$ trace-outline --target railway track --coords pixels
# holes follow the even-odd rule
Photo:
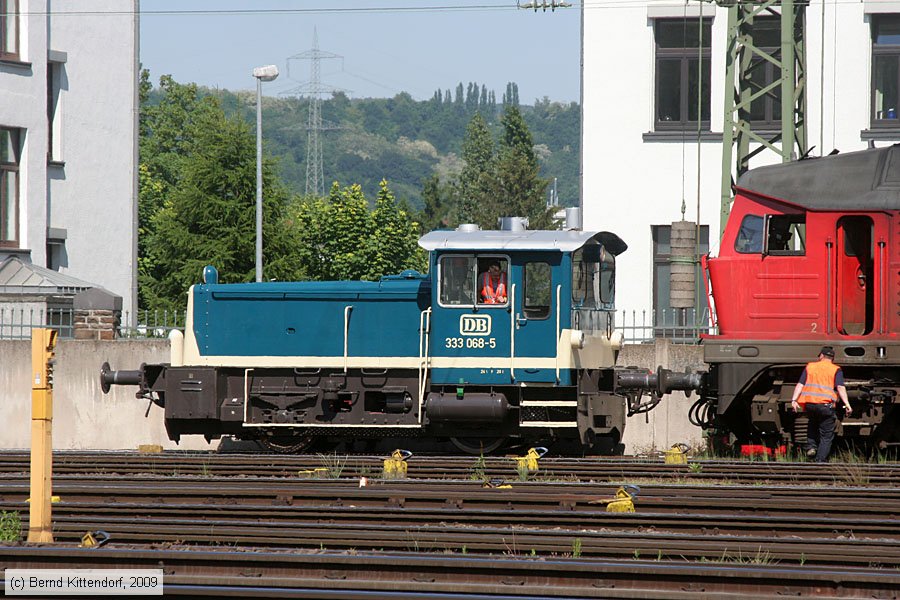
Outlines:
[[[853,485],[900,487],[900,463],[875,464],[865,463],[832,463],[823,465],[808,463],[765,461],[691,460],[690,464],[676,465],[664,464],[662,459],[608,458],[569,458],[545,457],[540,462],[540,471],[533,477],[546,481],[571,481],[575,482],[639,480],[668,480],[680,483],[760,483],[794,485],[806,484]],[[89,473],[119,475],[195,475],[212,476],[328,477],[334,474],[347,478],[380,476],[385,456],[337,455],[299,455],[295,456],[172,451],[161,453],[56,451],[54,455],[54,474]],[[517,461],[512,457],[413,456],[408,462],[408,477],[412,479],[448,479],[517,478]],[[26,473],[29,468],[29,456],[27,452],[0,451],[0,473]]]
[[[494,600],[533,598],[670,598],[674,600],[693,600],[702,594],[704,598],[736,598],[779,599],[789,596],[825,598],[896,598],[900,583],[898,572],[826,567],[747,564],[698,564],[637,560],[615,561],[580,558],[477,557],[460,555],[426,555],[406,553],[353,554],[328,552],[298,553],[223,550],[186,552],[177,550],[127,548],[122,550],[30,547],[2,549],[7,568],[163,568],[166,595],[242,597],[361,598],[490,598]]]
[[[842,467],[857,471],[862,465],[823,465],[702,461],[702,468],[623,459],[543,459],[539,473],[522,482],[507,458],[486,458],[480,467],[504,473],[512,487],[487,487],[472,479],[473,458],[423,457],[410,464],[411,479],[380,480],[381,457],[347,457],[338,479],[316,479],[317,457],[227,456],[192,453],[148,456],[131,453],[62,453],[54,457],[54,535],[64,548],[0,546],[0,562],[11,567],[19,561],[31,568],[89,567],[93,563],[135,568],[144,561],[167,568],[167,594],[273,597],[403,598],[546,597],[694,598],[698,596],[778,598],[786,596],[898,598],[900,559],[900,485],[891,485],[893,465],[864,465],[879,484],[866,486],[834,485]],[[0,452],[0,510],[26,512],[29,484],[21,453]],[[611,498],[618,483],[641,483],[635,513],[608,513],[598,501]],[[111,536],[104,547],[87,550],[73,547],[85,532],[100,530]],[[254,563],[258,556],[275,556],[278,567]],[[731,477],[696,478],[708,469]],[[767,473],[783,477],[779,480],[762,479]]]
[[[717,558],[744,558],[839,565],[900,567],[900,522],[895,517],[900,489],[823,488],[811,494],[808,487],[741,487],[687,488],[680,486],[645,486],[638,497],[636,514],[610,514],[596,501],[612,497],[613,487],[593,484],[521,484],[509,489],[486,489],[472,482],[389,482],[360,488],[355,481],[286,481],[276,478],[201,480],[197,478],[89,479],[66,476],[55,479],[54,491],[61,499],[55,506],[55,529],[61,540],[78,540],[85,531],[103,529],[121,543],[169,542],[200,545],[235,544],[240,546],[499,553],[508,552],[513,547],[542,556],[572,553],[576,540],[581,555],[613,558],[651,554],[661,559],[713,560]],[[27,481],[0,481],[0,509],[26,511]]]

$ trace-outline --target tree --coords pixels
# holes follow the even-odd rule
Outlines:
[[[379,185],[379,190],[374,209],[370,216],[370,227],[371,233],[366,241],[364,248],[367,262],[367,270],[363,278],[370,280],[378,280],[382,275],[398,273],[407,269],[425,270],[426,260],[424,250],[418,246],[419,226],[411,217],[409,211],[406,207],[399,206],[389,188],[386,180],[382,179]]]
[[[421,232],[426,233],[433,230],[448,227],[455,219],[455,206],[454,189],[452,185],[442,182],[439,175],[435,173],[425,180],[422,194],[424,206],[418,219],[421,225]]]
[[[503,95],[502,101],[504,109],[510,106],[517,107],[519,106],[518,85],[514,82],[507,82],[506,92]]]
[[[238,117],[227,117],[214,101],[206,110],[193,115],[185,130],[179,175],[165,197],[162,206],[152,218],[152,226],[147,242],[154,249],[155,269],[144,281],[147,308],[184,309],[186,292],[190,285],[197,282],[204,266],[210,264],[216,266],[222,282],[251,281],[255,280],[256,158],[255,138],[248,124]],[[273,161],[265,160],[263,167],[264,268],[266,278],[293,279],[303,275],[294,265],[283,221],[287,192],[276,176]]]
[[[149,73],[145,68],[141,73],[140,88],[139,145],[140,149],[138,215],[138,258],[139,306],[146,309],[158,307],[152,291],[153,283],[166,276],[159,262],[161,249],[156,231],[156,218],[182,177],[189,158],[190,149],[195,143],[194,137],[199,131],[197,124],[207,121],[218,108],[214,98],[201,95],[195,84],[181,85],[166,74],[160,78],[158,93],[152,99]]]
[[[539,176],[539,165],[533,149],[533,138],[517,106],[508,105],[502,116],[503,134],[498,155],[492,191],[495,203],[496,216],[525,216],[529,218],[529,228],[534,229],[546,229],[552,226],[552,215],[546,204],[546,192],[549,181]]]
[[[491,187],[490,180],[493,175],[495,158],[494,153],[494,142],[486,122],[479,112],[475,112],[466,129],[466,136],[463,143],[462,156],[465,164],[459,177],[457,186],[458,194],[456,221],[460,223],[481,223],[485,228],[485,221],[492,210],[491,206],[493,202],[490,193]]]
[[[316,280],[377,280],[383,275],[397,273],[406,269],[424,270],[426,263],[423,252],[418,247],[419,226],[405,207],[398,205],[386,181],[382,180],[374,210],[370,211],[360,185],[353,185],[343,188],[335,181],[326,199],[310,197],[301,199],[291,210],[290,231],[294,244],[298,249],[298,261],[308,278]]]

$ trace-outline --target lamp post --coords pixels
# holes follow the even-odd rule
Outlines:
[[[262,241],[263,237],[262,220],[262,125],[261,98],[261,85],[263,81],[270,82],[277,78],[279,69],[274,65],[253,68],[252,74],[257,80],[257,155],[256,188],[256,248],[255,273],[257,282],[262,282]]]

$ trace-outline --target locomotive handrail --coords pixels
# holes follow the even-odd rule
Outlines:
[[[418,418],[420,425],[423,421],[423,410],[429,358],[429,348],[430,318],[432,310],[430,307],[420,313],[419,371]]]
[[[560,380],[559,353],[559,347],[561,332],[560,325],[561,327],[561,290],[562,286],[558,284],[556,288],[556,335],[555,337],[557,344],[555,351],[555,363],[556,383],[559,384]]]
[[[515,349],[515,331],[517,324],[511,313],[510,317],[510,377],[511,381],[515,381],[514,363]],[[512,284],[510,288],[509,305],[511,310],[515,311],[515,298],[516,284]]]
[[[825,333],[830,334],[832,330],[831,322],[832,292],[831,274],[832,265],[831,267],[832,257],[831,253],[833,244],[830,237],[826,239],[826,290]]]
[[[886,275],[885,270],[885,264],[886,244],[883,238],[878,241],[879,253],[879,275],[878,279],[879,287],[879,304],[880,308],[879,333],[885,333],[885,318],[886,320],[885,305],[887,301],[885,290],[886,292],[885,279]]]
[[[348,357],[349,335],[349,316],[353,306],[348,304],[344,309],[344,352],[343,356],[344,360],[344,373],[348,373]]]
[[[250,425],[248,421],[249,392],[249,374],[255,369],[251,368],[246,368],[244,371],[244,410],[242,426],[246,427]]]

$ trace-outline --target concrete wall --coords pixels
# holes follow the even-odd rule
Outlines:
[[[133,386],[114,386],[108,396],[102,393],[99,383],[99,367],[106,360],[116,369],[136,369],[141,363],[168,362],[168,340],[112,341],[86,341],[64,340],[57,344],[54,378],[54,399],[53,444],[55,449],[135,449],[141,444],[159,444],[166,448],[199,449],[216,448],[217,442],[209,444],[200,436],[185,436],[179,445],[169,441],[164,428],[163,410],[155,405],[151,407],[148,417],[144,417],[148,402],[134,397],[137,388]],[[30,341],[0,341],[0,449],[28,448],[30,444],[31,389]]]
[[[200,436],[184,436],[179,446],[168,440],[163,421],[164,410],[154,405],[145,419],[148,402],[134,398],[135,386],[113,386],[109,395],[102,394],[99,383],[99,366],[107,360],[114,369],[133,370],[143,363],[169,362],[168,340],[136,340],[92,341],[62,340],[57,345],[54,378],[54,447],[58,449],[136,449],[139,444],[161,444],[164,448],[205,449],[216,448],[218,441],[209,444]],[[28,448],[30,442],[31,388],[30,341],[0,341],[0,449]],[[689,425],[686,412],[696,396],[687,400],[682,393],[675,393],[646,415],[633,416],[627,423],[624,439],[627,454],[668,448],[674,443],[683,442],[697,448],[701,438],[701,430]],[[619,356],[619,365],[657,369],[658,365],[677,370],[702,368],[702,350],[696,346],[670,345],[663,339],[654,344],[626,346]]]
[[[642,415],[636,415],[628,419],[623,439],[626,454],[637,454],[657,450],[665,450],[677,443],[684,443],[696,449],[703,445],[702,429],[691,425],[688,419],[688,410],[698,397],[695,393],[689,398],[682,392],[674,392],[668,396],[650,412]],[[655,370],[660,366],[676,371],[688,371],[706,370],[703,360],[703,351],[700,346],[671,344],[666,340],[656,340],[655,344],[626,345],[618,357],[617,366],[636,366]]]
[[[586,230],[618,232],[630,248],[617,259],[617,308],[640,311],[652,309],[652,250],[651,225],[667,225],[680,219],[682,200],[686,201],[686,220],[696,221],[699,194],[699,221],[709,226],[711,253],[718,253],[722,166],[722,141],[712,140],[697,142],[691,131],[665,138],[654,134],[655,53],[654,26],[655,18],[697,18],[702,4],[704,17],[713,16],[710,56],[711,132],[723,132],[727,10],[700,3],[685,4],[668,0],[652,0],[612,7],[583,7],[583,22],[583,223]],[[806,12],[808,113],[807,118],[809,146],[817,146],[812,155],[828,154],[834,147],[844,152],[863,149],[868,145],[862,134],[869,127],[871,62],[870,12],[899,6],[893,2],[827,2],[824,11],[824,41],[822,0],[812,0]],[[754,158],[752,167],[779,161],[774,153],[766,151]],[[897,132],[881,135],[875,145],[884,146],[897,138]]]

